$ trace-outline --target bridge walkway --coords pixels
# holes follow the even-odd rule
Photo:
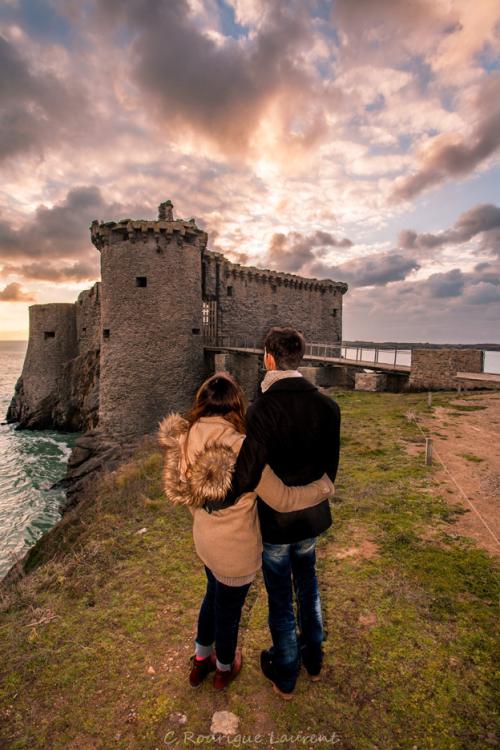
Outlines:
[[[375,350],[375,360],[366,360],[359,358],[354,359],[340,356],[334,356],[332,352],[341,350],[341,345],[334,346],[330,345],[314,344],[308,344],[306,348],[306,352],[304,356],[304,361],[325,364],[353,367],[359,369],[368,369],[392,373],[407,374],[411,373],[411,366],[402,364],[382,362],[378,361],[378,352],[381,350]],[[207,342],[204,346],[205,350],[216,352],[230,352],[263,356],[264,351],[262,347],[258,347],[253,344],[232,345],[230,341],[227,345],[223,343],[219,345]],[[397,351],[394,358],[397,359]]]

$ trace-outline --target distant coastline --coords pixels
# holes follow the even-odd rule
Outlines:
[[[491,351],[500,351],[500,343],[442,343],[420,342],[382,341],[374,341],[350,339],[341,343],[354,346],[383,346],[389,348],[399,347],[408,349],[419,348],[470,348],[487,349]],[[0,339],[0,343],[28,343],[28,338],[24,339]]]
[[[370,348],[374,346],[383,347],[390,349],[396,347],[403,349],[428,348],[450,348],[473,349],[482,349],[492,351],[500,351],[500,343],[469,343],[465,344],[459,343],[440,343],[420,342],[380,341],[346,340],[341,343],[350,346]]]

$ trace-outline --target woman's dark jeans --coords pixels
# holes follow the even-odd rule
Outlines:
[[[207,577],[207,589],[199,613],[196,642],[203,646],[210,646],[215,642],[215,649],[218,662],[224,665],[231,665],[235,656],[241,611],[251,583],[241,586],[228,586],[218,581],[209,568],[205,566],[205,570]]]
[[[287,544],[274,544],[264,543],[263,560],[263,574],[268,595],[269,613],[269,625],[274,646],[270,649],[278,687],[286,692],[294,689],[300,667],[300,646],[304,647],[307,651],[310,663],[316,662],[319,668],[321,661],[321,646],[323,639],[323,628],[320,597],[316,573],[315,537],[297,543]],[[297,623],[294,610],[294,588],[297,601]],[[300,642],[297,636],[297,624],[300,630]]]

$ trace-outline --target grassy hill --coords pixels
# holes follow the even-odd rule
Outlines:
[[[226,693],[215,695],[209,680],[195,691],[186,683],[196,618],[204,587],[203,568],[193,552],[190,517],[186,509],[170,507],[162,492],[162,455],[155,446],[143,447],[126,466],[106,478],[35,545],[27,561],[28,574],[16,584],[0,588],[0,747],[15,750],[149,749],[207,744],[213,711],[227,709],[239,717],[240,742],[247,747],[335,747],[350,750],[410,748],[481,750],[495,746],[493,660],[498,613],[498,569],[494,560],[470,541],[453,533],[453,518],[464,509],[449,506],[421,456],[406,447],[423,439],[407,412],[427,412],[426,395],[332,392],[343,412],[341,465],[332,506],[334,524],[319,542],[319,571],[327,633],[323,681],[312,684],[302,674],[293,701],[285,703],[273,693],[258,667],[259,650],[269,645],[265,591],[260,578],[251,590],[242,620],[243,672]],[[434,395],[434,404],[446,405],[455,394]],[[308,738],[322,733],[327,739]]]

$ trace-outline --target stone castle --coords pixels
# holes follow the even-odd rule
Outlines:
[[[92,221],[90,238],[101,255],[101,281],[79,294],[77,302],[31,305],[29,343],[23,368],[7,417],[21,427],[39,429],[99,430],[122,443],[155,430],[160,418],[169,411],[187,408],[199,384],[213,369],[215,356],[204,349],[207,342],[215,344],[239,337],[261,342],[272,325],[292,325],[300,329],[308,340],[332,345],[342,340],[342,298],[347,289],[347,283],[313,279],[232,263],[224,255],[207,250],[207,234],[191,220],[174,219],[171,201],[160,204],[158,220]]]

